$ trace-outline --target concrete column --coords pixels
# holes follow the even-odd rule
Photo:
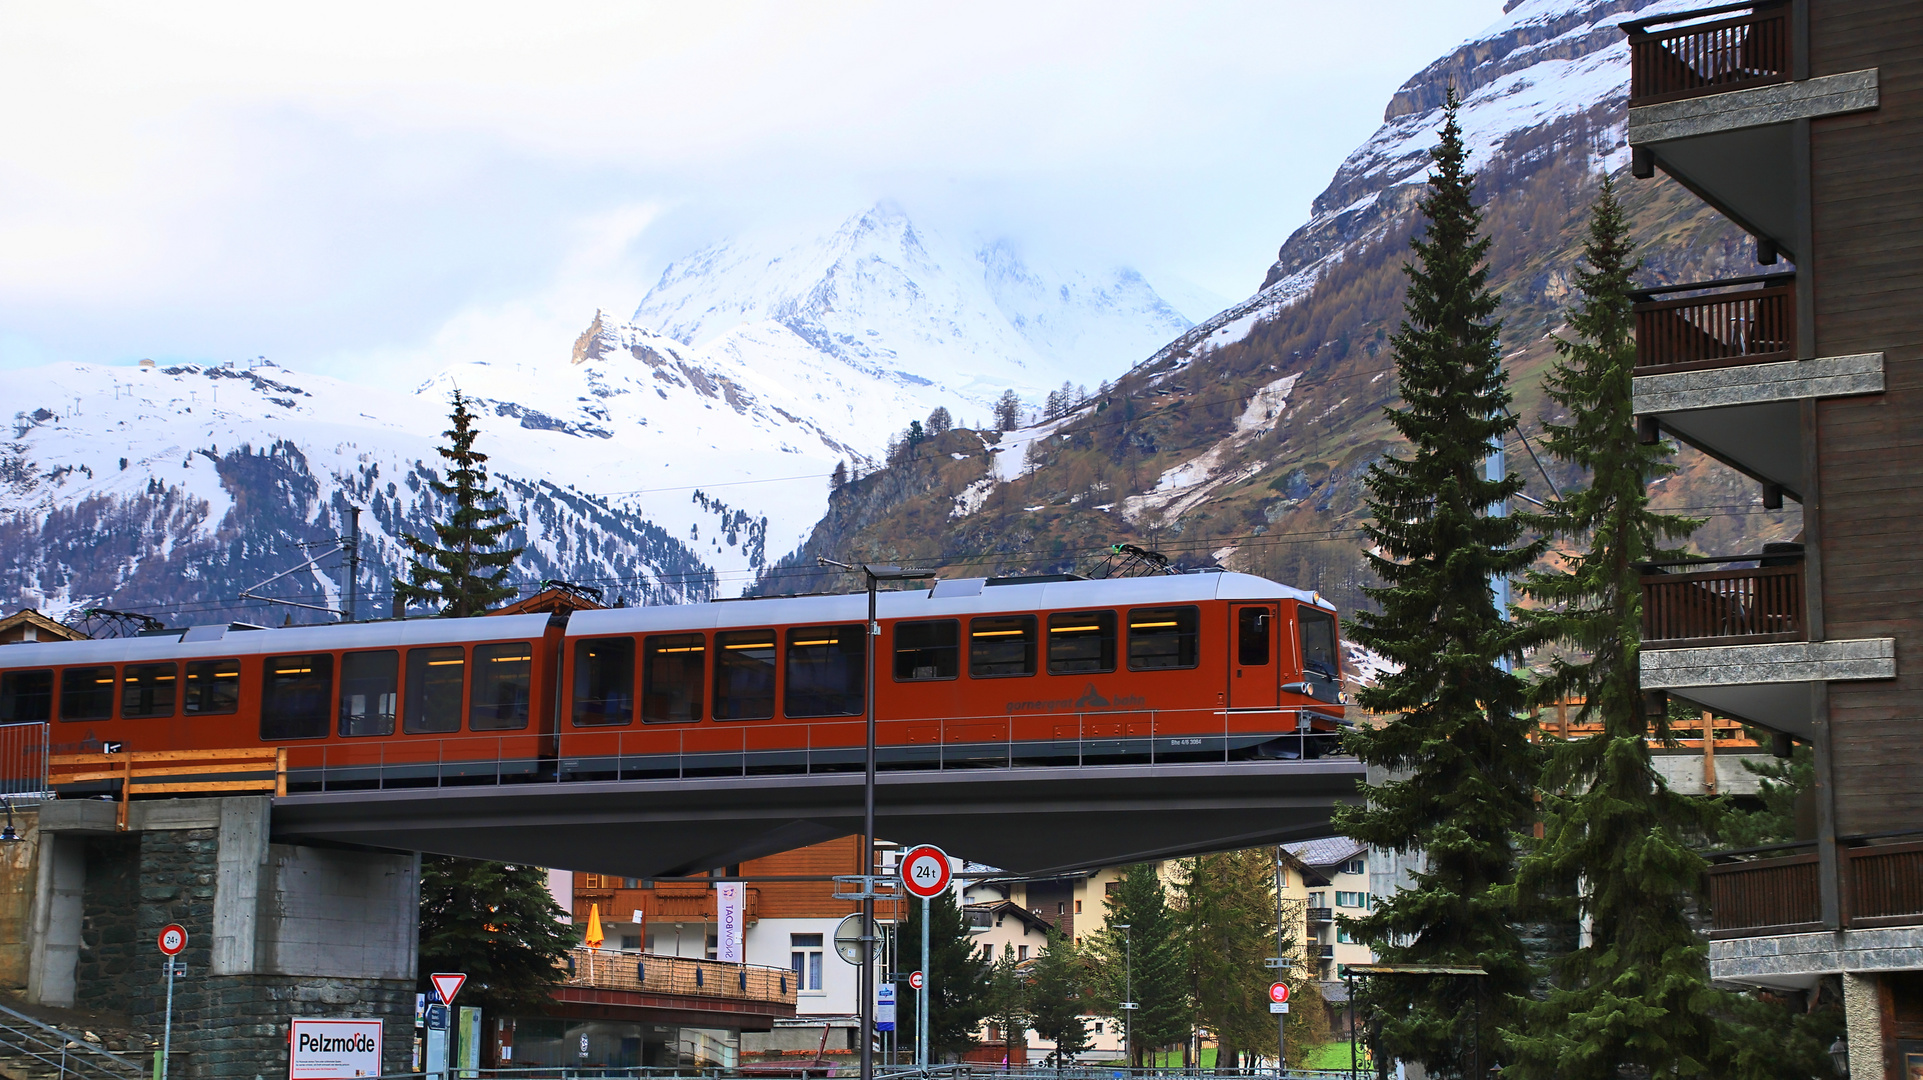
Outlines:
[[[1885,1080],[1880,1003],[1877,976],[1870,974],[1844,972],[1842,976],[1847,1045],[1851,1080]]]
[[[33,925],[26,999],[31,1003],[71,1008],[75,1000],[77,967],[83,922],[83,891],[85,875],[85,837],[42,831],[39,836],[39,861],[32,915]]]
[[[213,975],[241,975],[257,973],[256,934],[259,919],[262,870],[268,860],[271,799],[260,797],[220,799],[216,885],[213,909],[213,936],[210,965]]]

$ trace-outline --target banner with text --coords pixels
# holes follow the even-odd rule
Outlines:
[[[716,885],[718,913],[718,938],[716,958],[722,962],[743,963],[743,938],[745,919],[744,903],[745,890],[742,882],[721,882]]]

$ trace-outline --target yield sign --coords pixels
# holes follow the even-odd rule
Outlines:
[[[430,976],[430,981],[440,996],[442,1004],[451,1006],[457,993],[461,990],[467,977],[465,973],[435,973]]]

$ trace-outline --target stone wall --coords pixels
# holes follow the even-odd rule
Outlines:
[[[15,809],[12,818],[22,842],[0,846],[0,989],[19,990],[27,986],[30,963],[32,905],[36,884],[37,856],[39,840],[37,811]]]
[[[158,1038],[166,1018],[165,962],[156,945],[160,929],[174,922],[188,930],[189,944],[178,959],[185,973],[174,982],[172,1075],[183,1080],[250,1080],[287,1074],[289,1021],[296,1018],[379,1018],[384,1022],[384,1071],[405,1072],[412,1058],[419,863],[411,856],[306,849],[269,843],[266,799],[210,799],[133,805],[128,832],[115,832],[109,803],[55,803],[42,813],[46,836],[82,863],[77,920],[49,919],[49,937],[75,936],[78,956],[58,948],[38,948],[35,962],[71,965],[71,974],[40,973],[38,1001],[124,1014],[129,1026]],[[55,905],[53,875],[42,873],[45,903]]]

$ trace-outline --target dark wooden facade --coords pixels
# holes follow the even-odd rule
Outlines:
[[[1923,484],[1923,271],[1923,5],[1911,0],[1811,0],[1809,61],[1812,77],[1877,68],[1881,101],[1875,110],[1809,121],[1815,348],[1817,356],[1884,353],[1886,393],[1819,401],[1811,408],[1818,481],[1806,504],[1806,515],[1820,532],[1820,612],[1814,613],[1821,639],[1896,638],[1896,680],[1830,683],[1826,689],[1831,730],[1836,832],[1843,836],[1923,831]]]

